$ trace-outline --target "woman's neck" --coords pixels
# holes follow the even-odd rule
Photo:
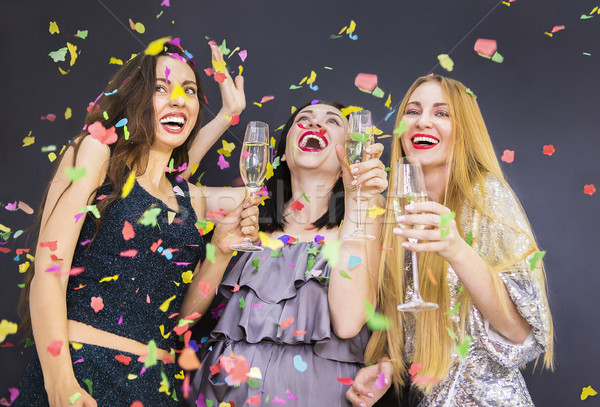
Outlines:
[[[302,225],[306,228],[312,227],[311,224],[321,217],[328,209],[331,192],[339,177],[339,174],[331,175],[315,172],[308,174],[303,174],[297,175],[291,174],[292,197],[290,203],[286,209],[286,220],[288,225]]]
[[[145,181],[145,183],[159,189],[166,179],[165,172],[165,168],[168,167],[168,163],[170,159],[172,151],[162,151],[150,149],[146,168],[143,174],[137,178]]]
[[[446,184],[447,180],[447,175],[445,169],[441,169],[438,167],[433,168],[423,168],[424,176],[428,195],[430,200],[441,203],[442,202]]]

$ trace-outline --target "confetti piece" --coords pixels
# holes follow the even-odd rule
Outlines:
[[[538,251],[533,255],[531,259],[528,260],[530,264],[530,271],[536,270],[535,269],[536,267],[538,262],[541,260],[542,260],[546,253],[546,251]]]
[[[33,208],[32,208],[26,203],[22,201],[19,201],[18,204],[18,208],[27,214],[33,214],[34,212]],[[15,237],[17,237],[16,235]]]
[[[410,367],[408,372],[410,376],[414,376],[415,375],[423,368],[423,364],[421,363],[412,363]]]
[[[350,256],[348,266],[350,270],[354,269],[358,264],[362,263],[362,258],[357,256]]]
[[[87,171],[85,167],[69,167],[64,169],[64,171],[67,178],[72,182],[76,182],[85,176]]]
[[[352,280],[351,276],[347,274],[348,273],[343,270],[339,270],[339,274],[344,278],[351,280]]]
[[[53,35],[54,34],[56,34],[60,33],[60,30],[56,22],[54,21],[50,21],[49,26],[49,33]]]
[[[299,372],[303,372],[306,371],[308,366],[306,362],[302,359],[301,355],[295,355],[293,359],[294,366]]]
[[[472,338],[470,336],[466,335],[464,341],[460,344],[456,346],[456,351],[460,359],[464,360],[469,354],[469,349],[472,342]]]
[[[280,325],[280,326],[282,330],[287,328],[288,327],[294,322],[294,318],[292,317],[287,317]]]
[[[171,301],[177,297],[174,294],[173,296],[164,301],[162,305],[158,308],[163,312],[167,312],[168,309]]]
[[[207,243],[206,246],[206,258],[214,264],[215,262],[215,256],[216,246],[210,243]]]
[[[581,400],[585,400],[589,397],[592,397],[597,395],[597,392],[590,386],[588,386],[583,388],[582,387],[582,391],[580,397]]]
[[[508,150],[504,150],[503,154],[501,158],[502,161],[508,163],[512,163],[514,160],[514,150],[510,150],[506,149]]]
[[[157,348],[156,343],[154,340],[150,340],[148,344],[148,355],[144,361],[144,365],[146,368],[151,367],[157,364],[157,360],[156,351]]]
[[[135,237],[135,233],[132,225],[128,221],[124,221],[124,225],[122,230],[122,234],[125,241],[129,240]]]
[[[33,133],[30,131],[28,135],[23,140],[23,146],[21,147],[26,147],[33,144],[35,141],[35,137],[30,135]]]
[[[455,340],[458,340],[458,337],[450,328],[446,327],[446,329],[450,337]]]
[[[141,218],[138,222],[139,223],[146,226],[150,226],[155,227],[157,224],[157,218],[161,211],[161,209],[156,207],[152,207],[144,212]]]
[[[101,283],[104,282],[110,281],[114,281],[118,280],[119,275],[113,275],[115,276],[110,276],[102,278],[99,282]]]
[[[565,29],[565,26],[563,25],[559,26],[554,26],[552,30],[551,29],[551,33],[555,33],[557,32]]]
[[[591,196],[596,192],[596,187],[592,184],[588,184],[584,186],[584,193]]]
[[[297,201],[294,201],[290,206],[290,210],[295,211],[297,210],[298,211],[302,210],[304,207],[304,206],[301,202]]]
[[[75,393],[69,397],[69,400],[71,404],[75,404],[76,401],[82,396],[80,392],[77,392]]]
[[[322,256],[326,259],[330,266],[334,267],[337,266],[339,259],[339,251],[341,244],[341,240],[337,240],[324,244],[321,251]]]
[[[111,57],[109,61],[109,64],[122,65],[123,65],[123,61],[120,59],[113,57]],[[108,94],[107,96],[109,96]]]
[[[114,126],[109,129],[107,129],[103,126],[101,122],[97,121],[87,127],[88,132],[89,132],[91,137],[99,141],[104,144],[111,144],[117,141],[117,135],[115,131],[115,127]]]
[[[77,37],[85,40],[87,38],[88,34],[88,30],[77,30],[77,33],[74,35]]]
[[[355,79],[354,85],[360,89],[369,92],[373,92],[377,86],[378,82],[377,75],[364,73],[359,73]]]
[[[46,247],[49,248],[50,251],[56,251],[57,249],[57,247],[58,241],[48,241],[46,242],[40,242],[39,245],[40,248]],[[0,230],[4,231],[4,230],[0,228]],[[6,231],[10,231],[10,229],[9,229]]]
[[[103,300],[102,297],[91,297],[91,306],[94,310],[96,314],[104,308]]]
[[[183,369],[187,371],[195,371],[201,367],[201,363],[196,355],[196,354],[192,348],[186,346],[183,349],[177,361],[179,366]]]
[[[374,219],[378,216],[383,215],[386,211],[386,209],[376,206],[378,205],[374,205],[369,208],[368,208],[367,212],[368,216],[372,219]]]
[[[222,170],[226,168],[229,168],[230,166],[229,162],[226,161],[224,155],[220,153],[219,158],[217,164],[220,168]]]
[[[52,58],[54,62],[61,62],[65,61],[66,54],[68,50],[67,46],[54,51],[50,52],[48,55]]]
[[[441,66],[445,69],[450,72],[452,71],[454,67],[454,63],[448,54],[441,54],[437,56],[437,57]]]
[[[230,157],[232,152],[235,148],[236,147],[234,143],[230,143],[224,140],[222,140],[222,148],[218,150],[217,151],[218,154],[222,154],[226,157]]]
[[[460,300],[455,306],[454,308],[446,312],[445,313],[445,314],[450,315],[452,315],[458,312],[460,308],[461,304]]]
[[[47,346],[46,351],[48,353],[55,357],[58,356],[61,352],[63,343],[62,340],[54,340]]]
[[[172,37],[164,37],[162,38],[161,38],[151,42],[145,50],[144,53],[147,55],[156,55],[162,52],[165,42],[172,40]]]
[[[272,250],[277,250],[284,246],[284,244],[281,240],[277,239],[271,239],[268,235],[261,231],[259,231],[259,238],[261,242],[262,246],[266,247]]]
[[[502,63],[504,59],[502,55],[501,55],[497,52],[492,56],[491,60],[494,62],[498,63]]]
[[[407,129],[407,123],[403,121],[401,121],[398,126],[398,127],[394,129],[393,134],[395,134],[400,138],[402,135]]]
[[[119,362],[125,365],[129,365],[131,361],[131,357],[120,354],[116,355],[113,357]]]
[[[496,40],[479,38],[475,41],[474,49],[479,55],[484,56],[490,58],[496,53],[497,49],[497,44]]]
[[[18,328],[18,324],[9,321],[5,319],[3,319],[0,323],[0,343],[2,343],[5,339],[7,335],[16,333]]]
[[[383,315],[376,312],[373,306],[369,301],[365,300],[364,304],[365,308],[365,312],[367,320],[367,327],[373,331],[380,330],[386,330],[390,327],[390,322],[388,318]]]
[[[354,384],[354,380],[348,377],[338,377],[337,380],[339,382],[346,385],[347,386],[351,386]]]
[[[77,46],[74,45],[68,42],[67,41],[67,46],[70,56],[70,66],[73,66],[78,56],[77,51]]]

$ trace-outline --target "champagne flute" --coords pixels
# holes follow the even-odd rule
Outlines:
[[[367,110],[351,113],[349,117],[349,130],[345,145],[346,151],[346,159],[349,165],[357,164],[366,160],[370,157],[366,152],[366,148],[373,144],[371,112]],[[357,211],[358,215],[355,229],[351,234],[343,236],[343,239],[350,240],[372,240],[376,237],[364,233],[362,221],[361,204],[362,198],[360,194],[361,190],[360,184],[357,188]]]
[[[400,222],[399,218],[406,214],[405,205],[412,203],[424,202],[428,200],[422,169],[418,159],[410,157],[401,157],[395,164],[395,170],[394,187],[392,193],[392,209],[400,227],[406,229],[412,228],[423,230],[425,225],[407,225]],[[397,310],[404,312],[416,312],[428,310],[434,310],[438,308],[438,304],[426,302],[422,299],[419,288],[418,270],[417,257],[415,252],[411,251],[413,283],[413,291],[411,301],[398,305]],[[417,243],[417,239],[409,238],[410,243]]]
[[[247,126],[240,158],[240,174],[245,185],[251,195],[259,191],[266,175],[267,165],[269,158],[269,129],[268,124],[258,121],[250,121]],[[245,237],[243,243],[230,246],[233,250],[248,252],[263,251],[262,247],[253,245],[250,237]]]

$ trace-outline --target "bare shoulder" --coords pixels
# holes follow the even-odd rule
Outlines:
[[[189,192],[190,196],[191,203],[194,210],[198,219],[204,219],[206,210],[206,198],[203,189],[191,183],[188,183]]]

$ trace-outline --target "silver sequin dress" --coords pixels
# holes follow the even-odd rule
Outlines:
[[[500,276],[519,312],[532,327],[528,338],[521,344],[513,343],[494,329],[476,307],[472,306],[469,312],[465,335],[471,336],[473,341],[470,347],[468,356],[462,361],[454,351],[453,356],[454,361],[448,376],[435,386],[432,392],[421,400],[419,407],[434,406],[454,407],[481,406],[506,406],[515,407],[534,406],[518,367],[536,359],[551,343],[549,311],[545,300],[540,267],[530,271],[528,259],[524,259],[516,268],[500,272]],[[530,240],[507,225],[475,214],[474,208],[462,207],[462,215],[465,237],[472,229],[475,239],[473,247],[486,257],[490,265],[499,264],[507,254],[518,257],[528,252],[531,247]],[[486,179],[484,202],[485,208],[495,214],[497,218],[515,226],[533,236],[522,208],[511,190],[494,176],[488,175]],[[458,300],[461,283],[454,271],[449,267],[447,277],[450,292],[450,309],[454,308]],[[406,360],[412,361],[412,341],[414,334],[414,324],[407,323],[405,327],[405,350]],[[459,332],[459,315],[453,313],[454,332]],[[419,391],[413,386],[410,391]],[[481,190],[476,193],[481,196]]]

